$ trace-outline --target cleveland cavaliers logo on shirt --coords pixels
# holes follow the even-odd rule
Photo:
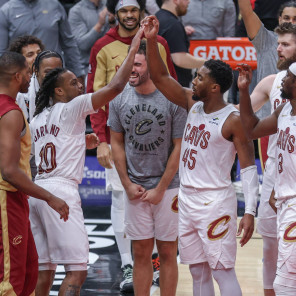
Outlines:
[[[274,110],[282,104],[287,102],[287,99],[277,98],[274,100]]]
[[[164,141],[163,134],[165,134],[166,128],[165,129],[166,121],[164,119],[164,115],[156,108],[151,105],[143,104],[137,104],[129,109],[125,117],[124,121],[127,126],[125,127],[126,133],[130,134],[128,137],[134,148],[140,151],[152,151],[157,149]],[[151,141],[148,143],[141,143],[141,136],[148,134],[148,133],[153,132],[151,135]],[[141,118],[146,117],[137,122],[136,117],[132,120],[134,116],[139,113],[141,113]],[[134,131],[135,132],[131,133],[130,123],[134,127]],[[160,131],[159,126],[163,126]],[[155,135],[158,131],[159,135]]]
[[[232,218],[228,215],[226,215],[219,218],[212,222],[208,225],[208,230],[207,234],[209,239],[212,240],[217,240],[223,238],[227,233],[229,229],[228,225],[227,228],[219,233],[215,233],[217,227],[222,226],[226,226],[226,224],[228,224],[231,219]]]
[[[295,136],[290,134],[290,127],[288,127],[284,130],[280,130],[278,129],[277,143],[277,147],[285,152],[286,148],[289,153],[293,153],[294,152]]]

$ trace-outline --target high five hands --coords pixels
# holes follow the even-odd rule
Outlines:
[[[159,30],[159,22],[157,18],[155,16],[151,15],[144,18],[141,22],[141,27],[142,27],[144,32],[144,36],[148,39],[152,38],[156,38]]]

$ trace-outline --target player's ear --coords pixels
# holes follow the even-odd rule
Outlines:
[[[60,87],[56,87],[55,90],[55,94],[58,96],[63,96],[64,94],[64,90]]]
[[[220,92],[220,85],[216,83],[215,83],[213,84],[212,85],[212,91],[215,92]]]

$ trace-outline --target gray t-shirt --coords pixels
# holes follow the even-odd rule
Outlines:
[[[143,95],[136,92],[134,87],[126,87],[124,91],[119,95],[110,103],[108,124],[113,131],[117,132],[124,133],[125,149],[127,164],[128,175],[132,182],[141,185],[146,189],[151,189],[156,187],[165,171],[167,162],[173,147],[172,139],[177,138],[182,138],[184,128],[187,116],[185,109],[177,106],[169,101],[157,90],[151,94],[147,95]],[[179,187],[179,178],[178,172],[167,189],[170,189]]]
[[[254,39],[251,41],[256,50],[257,54],[257,83],[267,76],[273,74],[280,72],[277,68],[278,55],[277,52],[277,34],[272,31],[267,30],[262,23],[262,25],[260,29]],[[263,118],[271,114],[271,106],[269,101],[256,113],[259,118]]]

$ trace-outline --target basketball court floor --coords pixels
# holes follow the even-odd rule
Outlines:
[[[110,193],[106,192],[104,188],[104,171],[97,168],[97,162],[95,158],[86,159],[84,178],[79,188],[85,219],[85,224],[88,234],[90,248],[90,252],[88,268],[88,275],[81,292],[82,296],[93,296],[122,295],[131,296],[134,294],[121,294],[119,291],[119,284],[122,278],[122,273],[120,267],[121,263],[110,219],[110,212],[111,198]],[[236,267],[237,276],[244,296],[259,296],[263,295],[262,279],[262,238],[255,232],[252,238],[242,249],[238,244],[238,249]],[[177,292],[177,296],[187,296],[192,295],[192,282],[188,266],[179,264],[179,276]],[[58,295],[58,289],[65,274],[64,270],[62,266],[58,266],[53,286],[50,295]],[[242,216],[244,209],[244,204],[239,183],[235,184],[238,200],[238,216]],[[160,295],[159,288],[152,285],[150,295]],[[215,283],[216,296],[220,295],[217,285]],[[240,241],[238,237],[237,243]]]

